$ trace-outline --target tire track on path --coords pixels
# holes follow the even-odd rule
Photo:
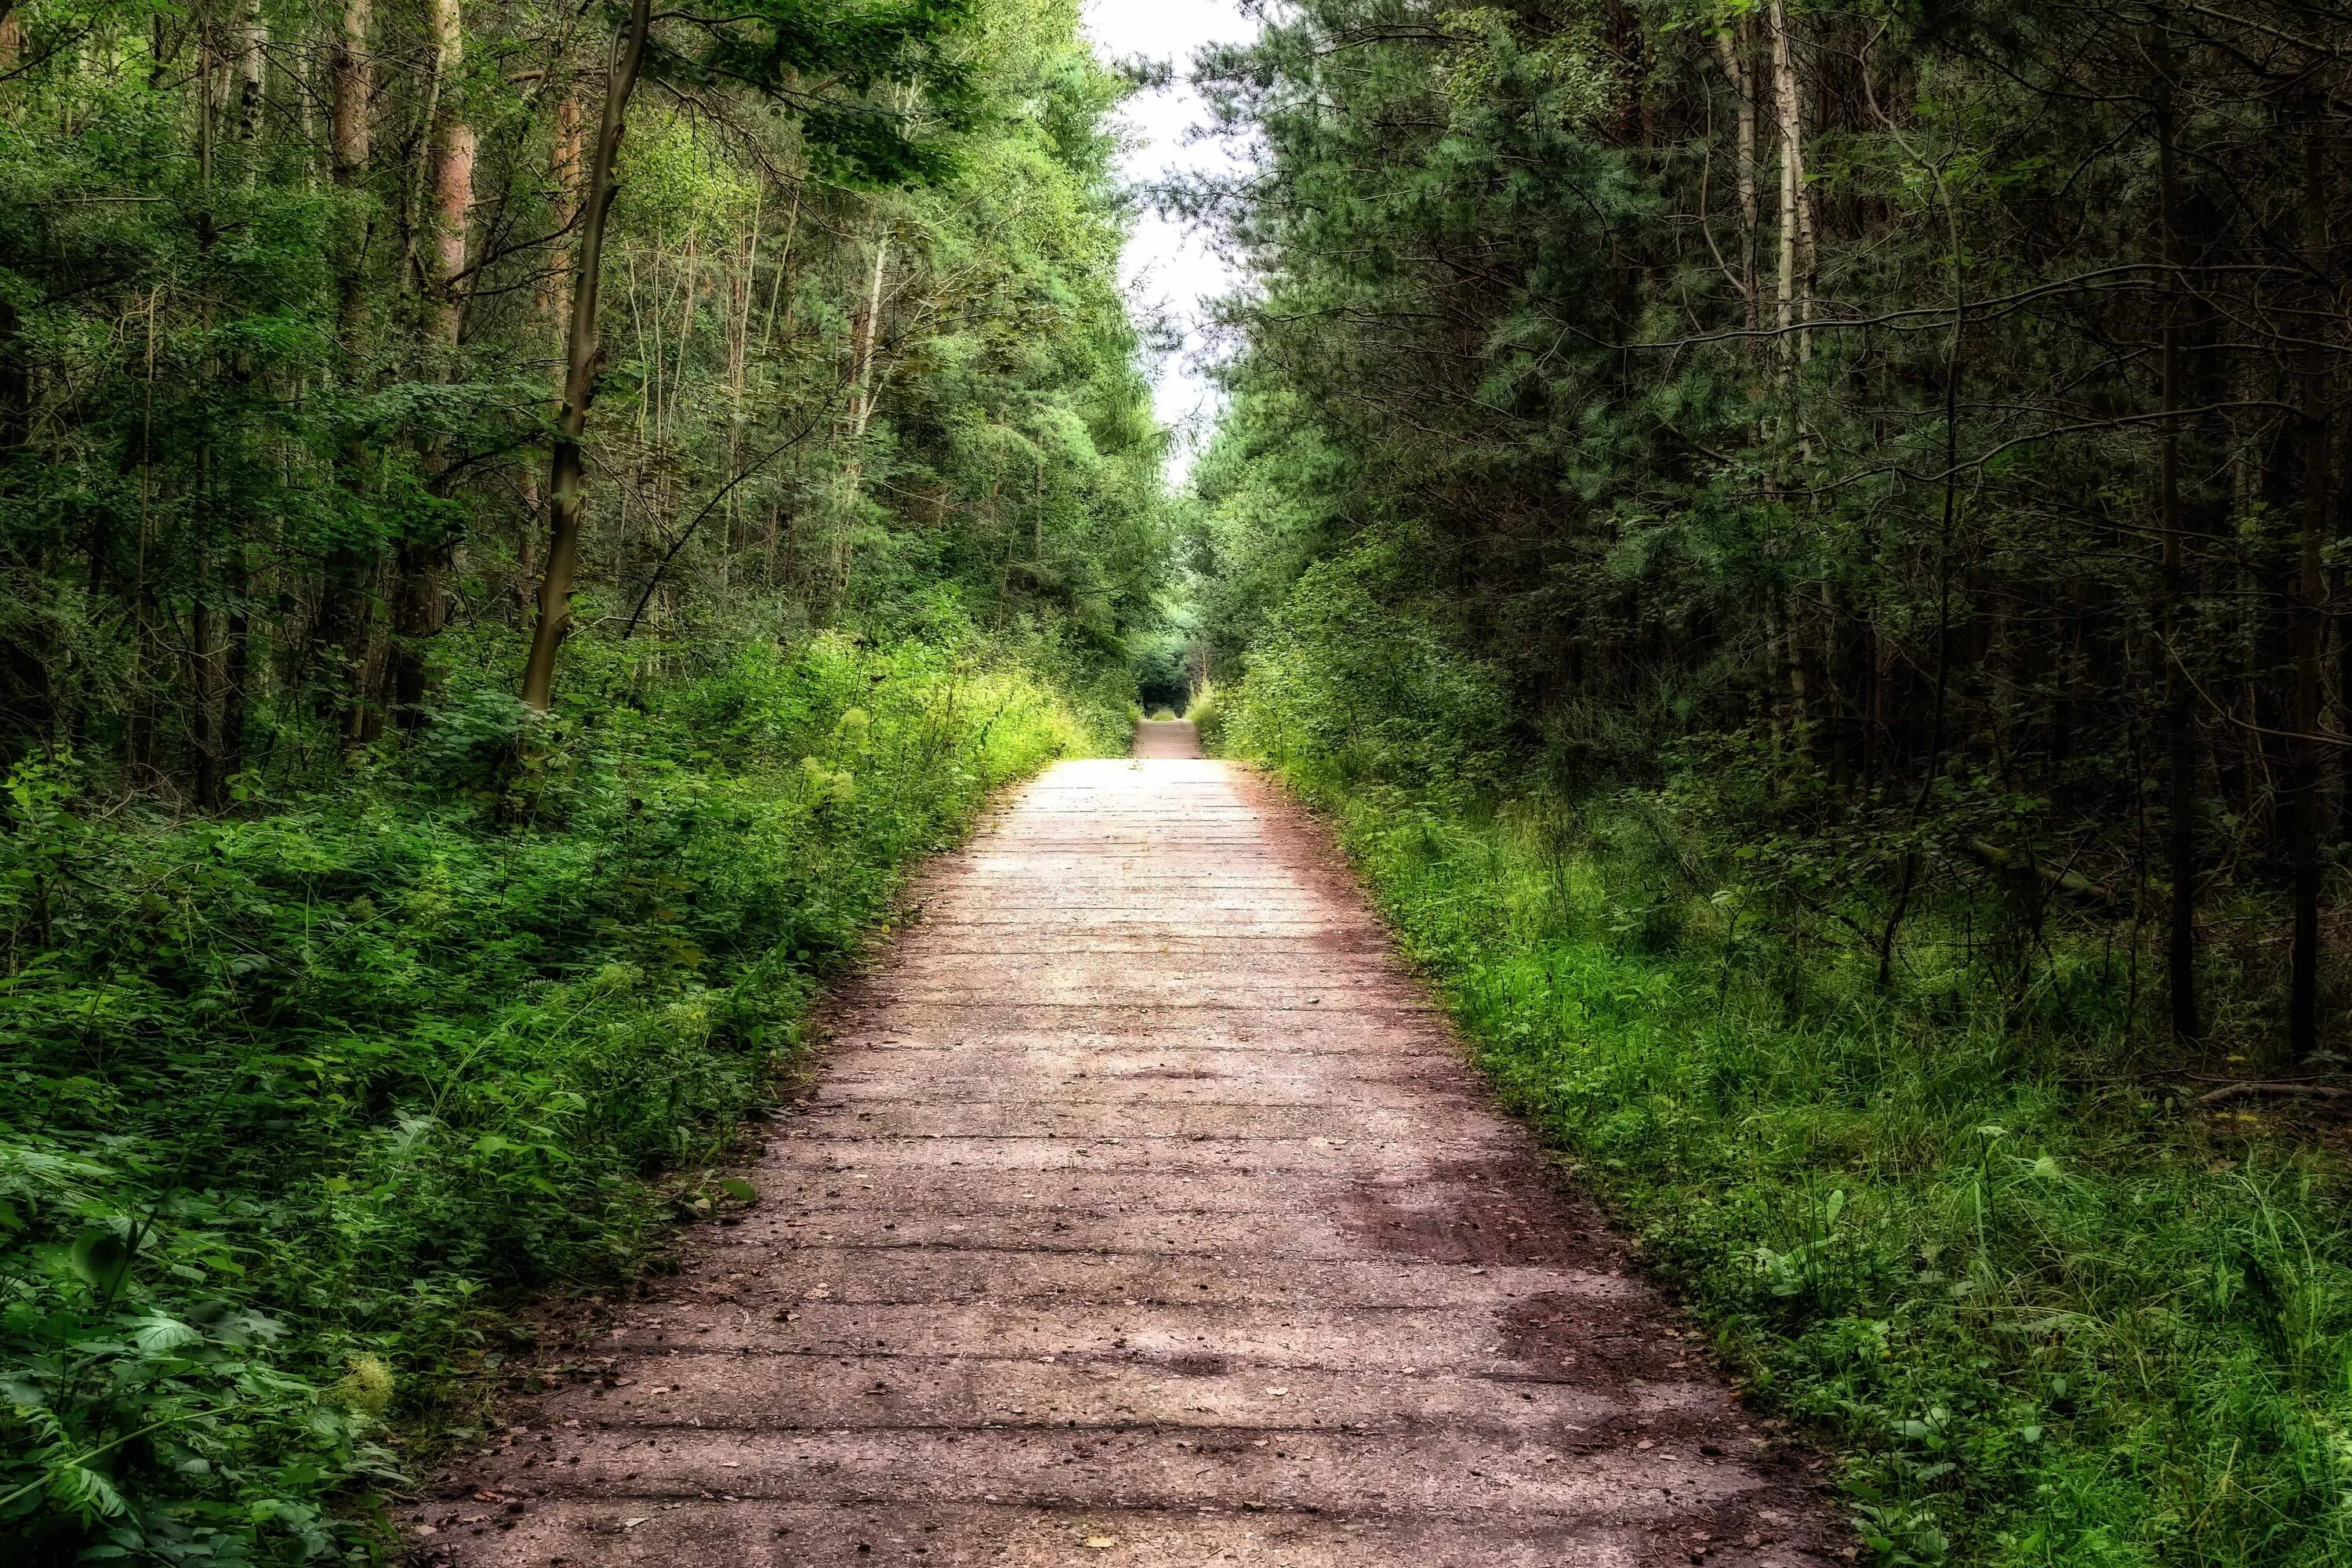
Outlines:
[[[685,1269],[597,1331],[591,1377],[515,1404],[500,1447],[463,1468],[412,1522],[422,1560],[471,1565],[1240,1563],[1324,1568],[1686,1563],[1795,1568],[1851,1554],[1807,1465],[1738,1406],[1693,1334],[1637,1276],[1591,1205],[1562,1190],[1524,1132],[1491,1109],[1454,1041],[1314,826],[1242,772],[1198,758],[1190,725],[1143,725],[1134,760],[1060,763],[918,889],[922,913],[837,1005],[817,1088],[750,1173],[763,1201],[742,1223],[697,1234]]]

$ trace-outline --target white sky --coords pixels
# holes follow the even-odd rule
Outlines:
[[[1137,94],[1125,107],[1123,118],[1139,142],[1121,162],[1124,176],[1139,184],[1163,178],[1171,171],[1231,169],[1234,163],[1219,142],[1187,141],[1187,132],[1206,127],[1207,111],[1187,80],[1192,54],[1205,44],[1252,39],[1259,28],[1233,0],[1087,0],[1086,29],[1107,61],[1139,57],[1172,62],[1177,79],[1164,90]],[[1171,476],[1180,479],[1216,414],[1216,391],[1201,372],[1202,300],[1234,290],[1239,279],[1212,251],[1206,237],[1153,211],[1140,214],[1124,258],[1124,283],[1139,317],[1160,310],[1186,332],[1186,347],[1159,367],[1154,400],[1161,421],[1180,432]]]

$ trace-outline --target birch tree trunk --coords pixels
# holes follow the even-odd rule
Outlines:
[[[1759,303],[1756,290],[1759,202],[1757,185],[1757,89],[1748,64],[1745,23],[1717,32],[1715,40],[1718,59],[1734,93],[1736,108],[1735,151],[1736,195],[1740,218],[1741,247],[1738,275],[1743,296],[1746,326],[1752,331],[1759,322]]]
[[[1782,353],[1799,363],[1809,356],[1809,339],[1804,328],[1811,314],[1813,235],[1804,174],[1800,83],[1782,0],[1771,0],[1765,12],[1771,57],[1780,165],[1778,271],[1776,281],[1776,325],[1783,338]]]
[[[261,0],[247,0],[243,18],[239,68],[238,134],[246,153],[247,180],[253,178],[253,163],[259,138],[266,87],[268,28],[262,16]]]
[[[462,310],[461,284],[467,259],[467,216],[471,203],[477,142],[454,79],[464,58],[461,0],[432,0],[430,15],[437,58],[436,76],[439,83],[434,135],[436,153],[432,182],[432,270],[428,291],[429,336],[435,344],[452,355],[458,342]]]
[[[853,373],[852,436],[861,437],[866,431],[874,404],[873,373],[879,332],[880,310],[889,244],[887,224],[877,225],[867,297],[856,336]]]

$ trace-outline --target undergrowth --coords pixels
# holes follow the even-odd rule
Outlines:
[[[490,679],[454,698],[425,731],[331,784],[215,820],[181,819],[100,796],[72,758],[27,761],[8,778],[0,862],[0,1553],[14,1561],[291,1562],[369,1556],[383,1539],[366,1500],[415,1442],[467,1436],[436,1397],[448,1369],[478,1350],[492,1307],[536,1286],[625,1278],[673,1200],[709,1205],[692,1184],[798,1038],[813,985],[884,919],[903,867],[959,836],[992,788],[1065,752],[1099,750],[1124,714],[1082,717],[1022,666],[980,658],[968,637],[870,647],[828,634],[792,649],[730,652],[698,678],[650,680],[629,648],[582,643],[564,714],[519,748],[520,708]]]
[[[2054,937],[2028,992],[1969,954],[1955,914],[1923,911],[1906,943],[1902,984],[1882,994],[1866,945],[1804,941],[1749,906],[1737,856],[1693,856],[1675,837],[1671,789],[1547,797],[1461,738],[1496,731],[1472,680],[1388,637],[1286,640],[1281,626],[1254,652],[1250,677],[1195,711],[1230,752],[1266,763],[1331,818],[1410,954],[1433,976],[1505,1099],[1564,1150],[1712,1330],[1752,1401],[1798,1415],[1841,1460],[1852,1515],[1883,1563],[2186,1564],[2310,1568],[2352,1561],[2352,1247],[2343,1158],[2306,1126],[2193,1109],[2135,1043],[2126,973],[2114,948]]]

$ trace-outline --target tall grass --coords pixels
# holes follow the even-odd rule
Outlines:
[[[1435,979],[1506,1100],[1563,1148],[1707,1322],[1754,1399],[1799,1417],[1834,1452],[1864,1536],[1887,1563],[2201,1564],[2303,1568],[2352,1562],[2352,1245],[2341,1144],[2326,1146],[2249,1112],[2214,1118],[2185,1109],[2161,1079],[2143,1079],[2124,1050],[2126,1010],[2086,974],[2064,1012],[2020,1015],[2013,993],[1959,963],[1922,969],[1893,999],[1876,994],[1870,956],[1783,944],[1720,893],[1695,892],[1630,806],[1579,811],[1385,783],[1314,746],[1286,744],[1246,694],[1225,728],[1332,817],[1407,950]]]
[[[813,986],[883,919],[907,862],[955,838],[996,784],[1106,740],[1026,669],[930,638],[874,647],[826,634],[793,648],[721,649],[699,676],[653,676],[630,647],[582,644],[565,716],[517,753],[515,707],[489,663],[414,742],[365,758],[341,780],[219,820],[184,820],[103,796],[68,758],[26,762],[9,778],[0,887],[0,1557],[37,1563],[112,1557],[178,1563],[291,1562],[370,1556],[379,1540],[358,1500],[400,1469],[402,1444],[430,1430],[441,1376],[476,1348],[487,1309],[545,1282],[621,1279],[673,1201],[707,1209],[725,1193],[694,1180],[793,1049]]]

